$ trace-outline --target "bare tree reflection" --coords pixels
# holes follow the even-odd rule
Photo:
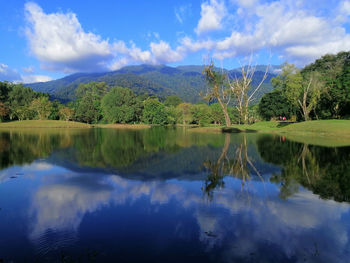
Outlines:
[[[243,190],[247,181],[251,180],[252,175],[257,175],[263,182],[263,179],[254,164],[248,153],[248,149],[247,138],[246,134],[244,134],[241,142],[238,146],[230,145],[231,136],[228,132],[225,136],[225,143],[220,155],[217,161],[206,160],[202,165],[210,172],[204,184],[203,191],[206,193],[210,200],[212,200],[214,193],[215,189],[224,187],[224,179],[226,176],[230,176],[241,179],[242,183],[242,188]],[[229,151],[231,146],[233,150],[233,157],[230,157]]]

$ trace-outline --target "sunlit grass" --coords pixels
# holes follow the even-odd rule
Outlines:
[[[89,128],[92,126],[91,125],[83,123],[70,121],[47,120],[27,120],[23,121],[16,121],[0,123],[0,128]]]
[[[203,132],[230,132],[234,133],[245,132],[270,133],[284,136],[290,140],[317,145],[328,146],[343,146],[350,145],[350,120],[319,120],[317,121],[312,121],[296,123],[267,121],[263,122],[259,122],[249,125],[233,125],[229,127],[211,125],[207,127],[193,128],[192,131]]]

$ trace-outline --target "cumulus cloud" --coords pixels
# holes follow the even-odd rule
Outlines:
[[[74,13],[70,12],[66,13],[62,12],[47,14],[37,4],[29,2],[25,6],[26,11],[27,27],[26,33],[31,53],[39,59],[45,69],[69,73],[74,72],[85,72],[115,70],[130,64],[151,64],[172,63],[180,61],[190,54],[200,52],[209,53],[216,59],[223,60],[229,58],[245,56],[263,50],[267,50],[280,57],[300,66],[307,64],[327,53],[335,53],[345,50],[350,50],[350,36],[347,32],[345,26],[349,21],[350,9],[350,0],[340,2],[333,0],[327,4],[318,4],[315,0],[301,1],[282,0],[278,1],[240,0],[209,0],[201,4],[201,15],[193,34],[179,37],[176,44],[161,39],[155,34],[155,40],[149,43],[149,47],[143,50],[131,41],[127,43],[121,40],[110,42],[93,33],[85,31]],[[190,5],[175,7],[175,17],[179,23],[185,23],[185,19],[191,9]],[[44,76],[35,75],[23,79],[27,82],[34,78],[45,80]],[[335,8],[331,11],[323,11],[331,5]],[[16,72],[12,72],[12,79],[16,79]]]
[[[204,2],[201,6],[201,17],[195,30],[195,31],[198,35],[211,31],[221,29],[222,25],[221,24],[222,19],[226,16],[227,12],[226,11],[225,3],[223,1],[217,0],[210,0],[210,2]]]
[[[113,58],[110,46],[108,42],[103,40],[99,36],[89,32],[85,32],[74,13],[69,13],[65,14],[61,13],[45,14],[41,8],[35,3],[30,2],[25,5],[26,14],[26,18],[28,22],[28,26],[26,30],[26,34],[29,41],[30,50],[43,64],[44,68],[54,71],[74,72],[77,71],[97,71],[107,67],[106,62]]]
[[[155,62],[166,63],[178,61],[183,59],[185,55],[184,52],[186,51],[180,46],[175,50],[172,49],[168,43],[164,41],[160,41],[159,43],[155,43],[153,42],[150,44],[151,50],[153,54]]]
[[[350,50],[350,44],[349,37],[344,27],[339,21],[336,24],[330,17],[322,16],[316,16],[313,10],[307,9],[302,6],[301,2],[294,2],[281,0],[270,3],[252,5],[244,1],[235,1],[240,11],[236,14],[242,19],[248,19],[253,20],[255,25],[247,30],[242,29],[233,31],[230,36],[218,41],[214,51],[214,58],[223,59],[239,55],[245,55],[252,52],[257,52],[262,49],[269,49],[277,53],[282,53],[285,57],[302,64],[308,63],[321,56],[327,53],[335,53],[344,50]],[[347,1],[340,3],[340,6],[347,6]],[[345,8],[339,8],[342,12],[347,14]]]

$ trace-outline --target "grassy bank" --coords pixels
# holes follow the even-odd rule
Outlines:
[[[141,124],[98,124],[92,125],[84,123],[71,121],[46,120],[26,120],[24,121],[16,121],[0,123],[0,129],[3,128],[90,128],[94,127],[101,128],[105,128],[126,129],[146,129],[151,127],[151,125]]]
[[[16,121],[0,123],[0,128],[91,128],[91,125],[83,123],[70,121],[47,120],[26,120],[24,121]]]
[[[151,125],[143,124],[95,124],[97,125],[93,125],[93,127],[102,128],[106,128],[123,129],[146,129],[151,128]]]
[[[228,132],[232,133],[247,132],[268,133],[277,134],[284,136],[288,139],[300,142],[318,145],[329,146],[341,146],[350,145],[350,120],[320,120],[318,121],[312,121],[296,123],[282,122],[258,122],[251,125],[232,125],[231,127],[215,126],[195,128],[191,129],[192,132],[214,132],[212,133]]]

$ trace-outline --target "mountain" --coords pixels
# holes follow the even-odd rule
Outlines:
[[[127,66],[116,71],[99,73],[78,73],[70,75],[60,79],[46,82],[28,84],[26,85],[37,91],[49,93],[54,97],[62,101],[74,100],[74,93],[76,88],[82,83],[87,83],[93,81],[104,81],[110,86],[119,86],[132,89],[137,94],[146,94],[163,98],[170,95],[177,95],[185,101],[194,103],[201,100],[199,93],[206,90],[207,84],[202,73],[204,66],[193,65],[173,67],[162,65],[139,65],[135,66]],[[256,97],[260,98],[263,94],[272,90],[270,79],[276,76],[275,72],[279,67],[274,65],[269,72],[268,76]],[[258,65],[253,80],[253,85],[259,82],[264,73],[266,67]],[[224,69],[227,74],[233,78],[235,76],[239,78],[241,74],[239,69],[228,70]]]

